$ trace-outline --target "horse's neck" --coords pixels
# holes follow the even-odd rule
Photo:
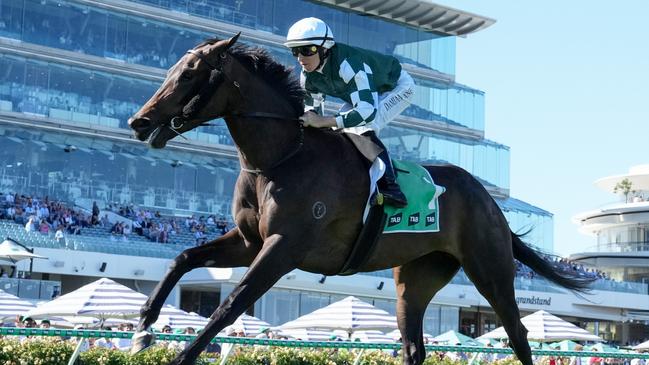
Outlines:
[[[296,122],[270,118],[257,118],[238,117],[234,118],[228,118],[226,121],[232,137],[244,159],[244,167],[252,169],[267,169],[273,166],[298,146],[300,132]]]

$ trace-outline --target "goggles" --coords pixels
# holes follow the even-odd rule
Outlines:
[[[303,56],[307,57],[315,55],[318,51],[318,47],[314,45],[306,45],[304,46],[292,47],[291,50],[293,56],[297,58],[300,54]]]

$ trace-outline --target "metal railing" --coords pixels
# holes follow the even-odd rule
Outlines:
[[[217,336],[210,341],[214,343],[226,343],[240,345],[256,345],[301,348],[335,348],[358,349],[401,349],[401,343],[370,343],[343,341],[309,341],[289,340],[259,339],[236,337],[225,337]],[[131,338],[134,333],[130,332],[90,330],[73,330],[51,329],[0,327],[0,335],[7,336],[49,336],[95,338]],[[634,353],[612,352],[544,350],[531,349],[534,355],[543,356],[590,357],[640,359],[649,359],[649,353]],[[503,354],[513,355],[513,350],[509,348],[479,347],[469,346],[453,346],[425,345],[426,351],[449,352],[476,353]],[[170,341],[193,341],[197,335],[179,335],[156,333],[156,339]]]

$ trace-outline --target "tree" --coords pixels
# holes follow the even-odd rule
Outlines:
[[[625,197],[625,202],[628,203],[628,197],[629,193],[635,193],[635,190],[632,190],[632,187],[633,183],[627,178],[626,178],[616,184],[613,191],[615,193],[621,192]]]

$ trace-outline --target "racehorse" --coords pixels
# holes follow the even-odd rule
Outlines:
[[[141,317],[134,340],[134,353],[146,347],[153,341],[149,328],[156,320],[165,300],[182,275],[199,267],[249,267],[240,282],[213,314],[204,330],[171,364],[191,364],[219,331],[230,324],[286,274],[295,269],[327,275],[339,274],[362,227],[362,216],[369,192],[368,164],[344,134],[322,129],[304,128],[298,118],[303,114],[303,91],[291,71],[273,60],[266,51],[237,44],[238,34],[230,39],[205,41],[187,52],[168,72],[166,79],[153,96],[128,122],[136,137],[154,148],[163,148],[170,139],[217,118],[223,118],[238,150],[241,169],[234,191],[232,210],[236,228],[204,245],[187,249],[175,258],[141,310]],[[524,365],[532,365],[531,353],[514,295],[515,258],[558,285],[577,291],[585,291],[589,282],[555,266],[511,231],[501,210],[479,181],[458,166],[425,166],[438,185],[446,187],[446,192],[438,198],[443,225],[438,233],[394,233],[381,236],[374,250],[358,271],[365,272],[393,268],[397,299],[397,321],[402,336],[404,364],[422,364],[425,357],[422,324],[425,309],[435,294],[462,268],[502,321],[516,355]],[[319,203],[318,215],[313,209]]]

